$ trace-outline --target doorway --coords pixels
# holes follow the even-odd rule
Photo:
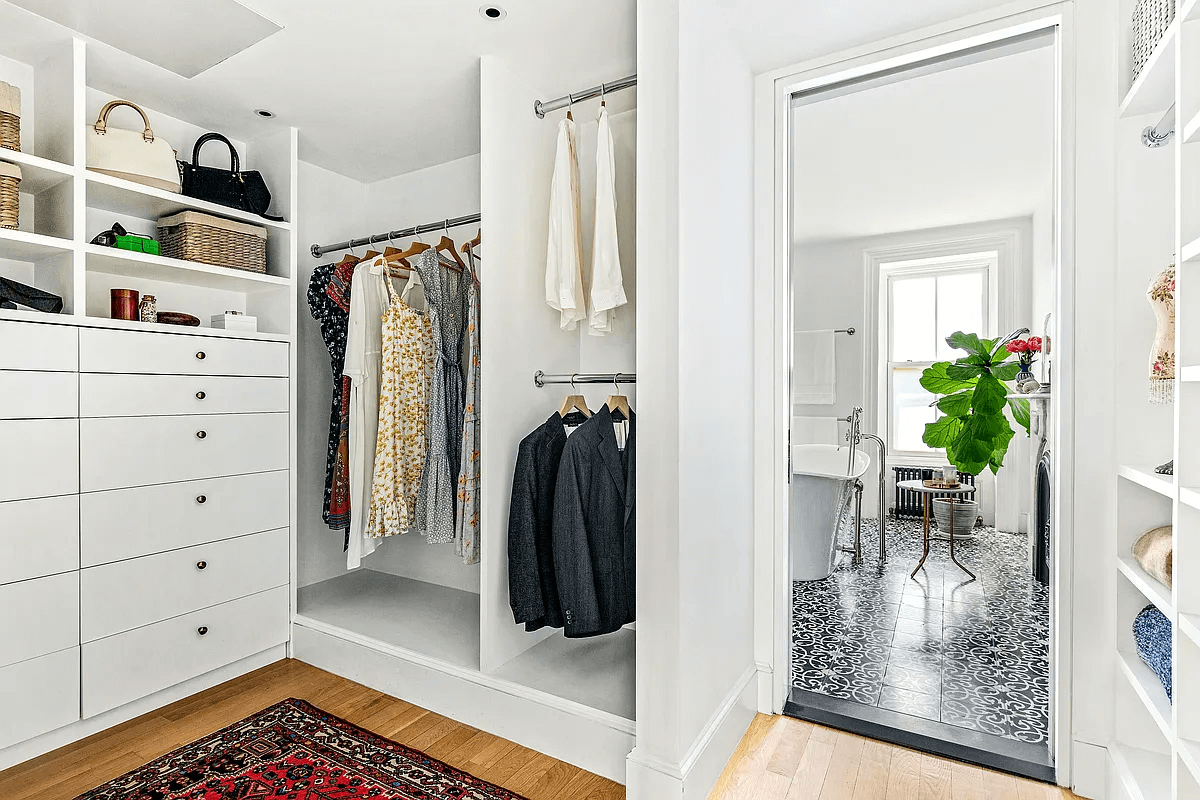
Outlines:
[[[1069,375],[1068,352],[1032,356],[1032,381],[997,370],[1014,402],[1004,416],[1017,433],[992,468],[966,470],[926,428],[946,415],[938,400],[954,391],[923,381],[930,369],[984,350],[998,363],[1009,356],[1005,338],[1029,347],[1056,340],[1063,323],[1061,286],[1071,258],[1062,233],[1067,199],[1062,191],[1063,16],[1010,18],[924,43],[776,79],[776,269],[786,296],[776,307],[776,430],[781,434],[772,524],[775,579],[776,664],[787,664],[773,688],[785,713],[1050,782],[1064,745],[1056,721],[1064,699],[1056,689],[1065,666],[1058,584],[1057,478],[1048,468],[1062,399],[1048,389]],[[958,484],[934,495],[925,482],[958,465]],[[953,554],[946,535],[957,525]]]

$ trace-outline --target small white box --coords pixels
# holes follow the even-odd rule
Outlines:
[[[213,315],[210,319],[210,326],[215,329],[243,332],[257,332],[257,317],[231,312],[226,312],[218,315]]]

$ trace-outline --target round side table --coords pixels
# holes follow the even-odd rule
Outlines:
[[[931,538],[943,539],[945,537],[930,537],[930,529],[931,499],[934,494],[950,494],[951,503],[955,502],[955,496],[960,495],[973,494],[977,487],[966,484],[961,484],[955,488],[935,488],[925,486],[923,480],[907,480],[898,483],[897,488],[913,491],[922,495],[924,526],[924,548],[922,557],[909,577],[915,577],[916,572],[922,568],[929,554]],[[952,562],[969,575],[972,579],[976,579],[976,575],[956,559],[954,548],[954,536],[953,509],[951,509],[949,530],[948,535],[950,558]]]

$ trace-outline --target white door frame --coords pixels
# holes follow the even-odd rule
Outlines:
[[[790,356],[792,322],[791,257],[791,95],[1044,30],[1056,31],[1055,252],[1057,267],[1054,350],[1056,376],[1052,401],[1056,465],[1053,518],[1051,616],[1051,740],[1059,784],[1070,785],[1071,719],[1071,628],[1072,498],[1075,471],[1073,424],[1063,413],[1073,408],[1074,367],[1075,227],[1075,120],[1073,2],[1026,1],[759,76],[756,81],[756,183],[754,449],[755,549],[755,658],[760,671],[759,711],[781,713],[789,687],[791,593],[788,544],[788,446],[791,415]]]

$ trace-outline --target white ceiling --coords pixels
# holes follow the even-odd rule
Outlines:
[[[799,106],[793,112],[794,170],[794,240],[798,243],[839,240],[1031,215],[1052,199],[1054,118],[1054,49],[1041,47]]]

